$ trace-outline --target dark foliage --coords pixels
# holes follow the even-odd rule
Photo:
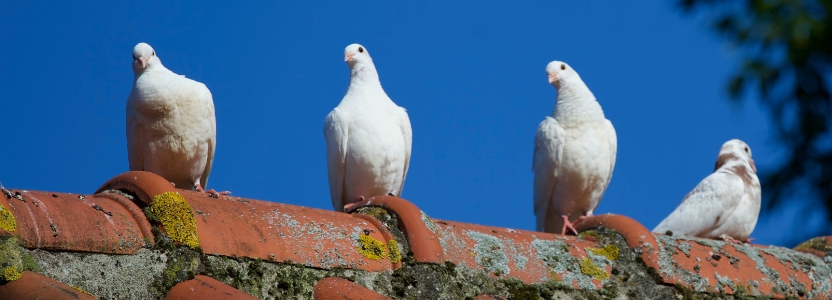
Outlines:
[[[727,82],[727,91],[734,101],[742,101],[744,92],[752,90],[770,114],[774,137],[787,153],[782,164],[766,170],[760,175],[763,187],[763,212],[769,212],[803,201],[809,202],[807,210],[823,209],[826,213],[826,226],[819,228],[806,228],[799,224],[788,243],[795,243],[812,236],[832,233],[830,226],[832,219],[832,133],[830,129],[832,113],[832,97],[830,93],[830,70],[832,60],[832,0],[680,0],[679,5],[685,12],[698,12],[707,14],[714,30],[738,49],[740,56],[739,68]]]

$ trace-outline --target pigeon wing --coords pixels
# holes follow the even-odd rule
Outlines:
[[[663,233],[669,230],[677,234],[692,236],[702,236],[722,226],[738,205],[744,194],[744,183],[740,177],[735,174],[719,170],[707,177],[702,181],[687,195],[679,206],[652,231],[658,233]]]
[[[554,118],[548,117],[539,125],[535,138],[535,142],[532,169],[534,173],[534,187],[533,191],[534,207],[534,211],[537,218],[537,229],[542,230],[546,215],[554,194],[554,190],[558,181],[558,169],[562,156],[565,133]]]
[[[348,150],[349,130],[343,110],[336,108],[328,114],[325,120],[324,130],[327,152],[327,164],[330,193],[333,207],[338,211],[342,211],[344,204],[343,199],[346,169],[346,155]]]

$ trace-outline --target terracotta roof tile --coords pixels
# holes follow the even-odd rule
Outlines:
[[[16,230],[10,233],[17,235],[27,248],[32,248],[124,254],[134,254],[148,241],[152,241],[149,223],[134,203],[118,195],[110,194],[84,195],[18,190],[7,190],[13,197],[0,197],[0,205],[10,210],[16,223]],[[9,232],[1,227],[0,232]]]
[[[314,299],[319,300],[335,299],[354,300],[389,300],[389,298],[370,290],[362,286],[342,278],[334,277],[329,277],[318,281],[314,288]]]
[[[221,282],[209,277],[201,275],[197,275],[194,279],[183,282],[176,285],[167,293],[165,300],[239,300],[258,299]]]
[[[93,196],[5,189],[0,197],[0,268],[16,272],[33,270],[71,285],[83,284],[92,294],[107,298],[125,293],[103,280],[115,278],[146,278],[134,282],[135,295],[154,298],[216,297],[244,293],[260,298],[371,297],[404,299],[425,298],[460,298],[494,299],[571,297],[588,293],[601,297],[659,299],[698,294],[705,297],[726,294],[812,298],[831,295],[832,287],[832,239],[826,236],[810,240],[793,250],[755,245],[734,245],[719,241],[653,234],[635,220],[619,215],[597,215],[577,224],[580,236],[566,236],[432,219],[411,202],[395,197],[374,197],[358,203],[347,213],[227,196],[213,198],[199,192],[179,190],[160,177],[148,172],[126,172],[106,182]],[[38,274],[25,271],[22,279],[0,277],[0,289],[22,291],[20,285]]]
[[[0,286],[0,293],[3,299],[30,300],[42,299],[63,300],[91,300],[98,299],[77,288],[74,288],[45,276],[32,272],[27,271],[22,273],[20,278],[12,282]]]

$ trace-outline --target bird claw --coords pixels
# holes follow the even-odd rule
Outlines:
[[[219,198],[220,195],[225,196],[230,195],[231,193],[230,191],[226,191],[218,192],[213,189],[208,189],[210,190],[206,191],[209,196],[213,198]]]
[[[741,244],[743,243],[726,234],[722,234],[718,237],[724,241],[732,244]]]
[[[585,216],[581,216],[577,218],[574,222],[570,222],[568,219],[567,215],[562,215],[563,221],[564,221],[564,225],[562,229],[562,235],[566,235],[567,229],[571,230],[576,236],[579,232],[572,226],[582,221],[586,218]]]
[[[231,194],[231,192],[230,191],[226,191],[218,192],[214,189],[204,190],[201,185],[198,182],[195,186],[196,191],[197,191],[203,194],[203,195],[207,194],[209,197],[214,198],[219,198],[219,196],[226,196]]]

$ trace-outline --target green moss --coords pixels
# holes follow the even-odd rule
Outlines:
[[[401,251],[399,250],[397,241],[395,240],[390,240],[387,245],[389,254],[388,256],[391,263],[398,263],[401,261],[402,257]]]
[[[358,240],[358,244],[357,251],[364,256],[372,260],[377,260],[382,259],[387,257],[387,248],[389,247],[382,242],[368,235],[360,235]]]
[[[379,207],[368,207],[365,209],[360,210],[360,213],[369,215],[381,221],[385,221],[389,218],[387,210],[383,208]]]
[[[832,249],[826,242],[825,238],[817,237],[819,238],[814,238],[801,244],[794,248],[796,250],[815,250],[820,251],[825,253],[829,253]]]
[[[180,194],[173,192],[167,192],[156,196],[155,195],[149,207],[149,211],[155,216],[164,227],[166,233],[173,240],[184,244],[192,248],[197,248],[199,245],[199,239],[196,224],[191,207]]]
[[[0,206],[0,229],[9,232],[14,232],[17,228],[17,224],[15,219],[13,215],[10,210],[1,205]]]
[[[605,256],[608,259],[612,261],[617,259],[619,255],[619,248],[614,245],[610,244],[602,248],[588,248],[588,250],[594,254],[599,255]]]
[[[609,274],[603,269],[597,266],[588,258],[584,258],[580,263],[580,268],[582,273],[591,276],[600,281],[605,280],[609,278]]]
[[[21,275],[20,271],[18,271],[15,267],[9,266],[4,268],[3,273],[3,279],[7,282],[11,282],[20,279]]]
[[[27,270],[24,261],[25,256],[20,247],[15,237],[7,237],[5,238],[0,238],[0,273],[0,283],[11,281],[18,279],[20,275],[20,272]]]
[[[578,237],[582,239],[585,239],[586,236],[590,236],[596,238],[596,239],[601,237],[600,236],[599,233],[595,230],[585,230],[587,231],[583,231],[578,234]]]
[[[540,299],[540,293],[537,287],[530,285],[526,284],[518,279],[511,278],[503,280],[503,284],[505,284],[511,299],[520,300],[536,300]]]
[[[160,292],[165,293],[171,289],[176,284],[194,278],[196,274],[203,272],[205,267],[201,264],[202,254],[189,248],[181,246],[167,251],[167,259],[165,263],[165,268],[162,273],[152,284],[153,288]]]

